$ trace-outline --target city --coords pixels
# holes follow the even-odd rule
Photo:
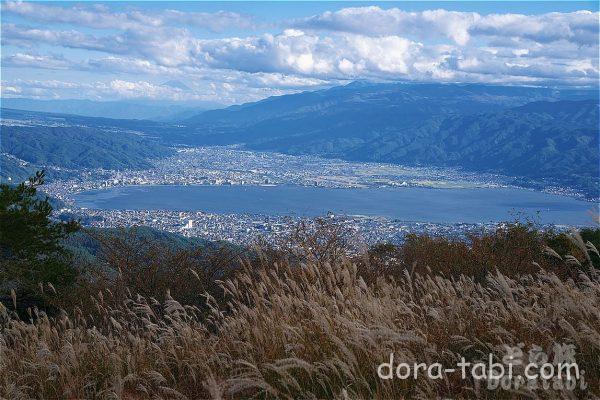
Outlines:
[[[287,184],[336,188],[395,187],[419,186],[424,187],[497,187],[508,186],[508,178],[497,175],[485,175],[468,173],[448,168],[428,168],[406,167],[388,164],[358,163],[307,156],[297,156],[247,151],[234,146],[219,147],[178,148],[175,155],[164,159],[152,160],[153,168],[146,170],[88,170],[77,173],[74,178],[50,182],[45,188],[46,193],[64,203],[56,215],[67,214],[81,219],[84,225],[99,227],[147,226],[188,236],[197,236],[210,240],[224,240],[239,244],[247,244],[261,238],[273,243],[285,237],[302,218],[297,216],[281,215],[214,214],[200,211],[146,210],[107,210],[78,207],[72,196],[85,191],[132,185],[276,185]],[[463,236],[467,233],[497,226],[492,223],[470,224],[442,224],[395,220],[381,217],[335,215],[330,214],[323,216],[341,223],[356,234],[357,241],[368,245],[380,242],[399,242],[408,233],[424,233],[449,236]]]

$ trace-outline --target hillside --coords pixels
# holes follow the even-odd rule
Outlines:
[[[412,235],[408,242],[398,246],[383,244],[352,256],[342,237],[328,234],[295,235],[284,248],[259,247],[259,257],[242,259],[243,266],[233,266],[221,256],[205,264],[187,251],[168,251],[157,241],[141,247],[118,241],[98,263],[93,257],[75,287],[39,286],[61,312],[47,316],[42,307],[20,319],[18,309],[24,298],[6,296],[0,304],[0,339],[3,344],[3,361],[0,365],[0,398],[96,398],[108,394],[115,398],[206,399],[212,398],[359,399],[446,398],[516,399],[535,398],[597,398],[600,393],[598,355],[600,283],[596,253],[600,230],[547,235],[523,225],[514,225],[470,237],[468,243],[449,238]],[[484,381],[471,368],[462,380],[459,372],[451,372],[435,380],[423,374],[416,379],[385,378],[400,362],[415,366],[425,360],[432,366],[483,365],[486,356],[507,370],[506,356],[525,361],[530,353],[558,370],[557,363],[567,362],[586,372],[563,379],[536,381],[519,392],[499,392],[498,384]],[[523,349],[524,358],[518,355],[511,349]]]
[[[270,141],[259,141],[247,143],[249,148],[298,154],[315,154],[361,161],[388,162],[415,165],[454,166],[476,171],[500,172],[504,174],[537,179],[555,179],[562,183],[583,187],[591,191],[597,190],[598,164],[598,103],[592,100],[586,101],[536,102],[529,105],[495,113],[450,116],[445,118],[432,118],[418,128],[407,127],[375,132],[370,135],[357,135],[353,137],[329,135],[323,129],[292,138],[280,138]]]
[[[487,86],[481,85],[355,84],[323,91],[271,98],[260,102],[203,113],[186,122],[195,134],[188,137],[191,142],[206,144],[222,144],[243,143],[250,149],[300,154],[313,154],[350,160],[386,162],[415,165],[454,166],[480,172],[495,172],[533,179],[555,180],[560,183],[578,187],[597,196],[598,156],[598,95],[591,91],[562,91],[540,88]]]
[[[349,109],[362,109],[366,107],[399,111],[401,106],[406,112],[408,105],[413,112],[417,105],[429,107],[418,110],[424,112],[439,108],[447,110],[466,110],[475,103],[484,109],[495,104],[505,104],[510,105],[524,103],[533,97],[541,99],[552,98],[557,95],[550,89],[532,89],[517,87],[509,87],[474,85],[408,84],[403,83],[389,84],[372,84],[364,82],[355,82],[348,85],[317,91],[271,97],[258,102],[229,107],[224,109],[208,111],[191,118],[187,122],[191,124],[220,124],[225,126],[233,124],[252,123],[276,117],[299,115],[308,112],[318,112],[322,115],[343,112]]]
[[[74,233],[64,241],[65,246],[84,262],[100,263],[107,243],[126,243],[130,246],[139,249],[145,248],[150,245],[159,247],[166,251],[185,251],[200,250],[204,256],[208,256],[212,253],[222,250],[226,250],[237,253],[241,251],[241,249],[227,242],[212,242],[199,237],[186,237],[179,234],[158,230],[144,226],[137,226],[125,228],[90,228]]]
[[[130,129],[136,126],[135,121],[126,122],[123,127],[110,126],[99,124],[97,120],[87,121],[82,117],[73,117],[54,114],[46,114],[2,109],[2,151],[37,166],[51,165],[64,168],[103,168],[107,169],[144,168],[149,166],[147,159],[164,156],[171,154],[172,150],[150,137],[145,136],[142,132]],[[15,169],[11,167],[7,172]]]
[[[242,144],[248,149],[296,154],[310,154],[356,161],[371,161],[410,165],[458,167],[477,172],[493,172],[517,177],[524,184],[530,181],[560,184],[583,191],[591,197],[598,197],[598,93],[588,90],[559,90],[546,88],[445,84],[375,84],[357,82],[349,85],[323,90],[268,98],[261,101],[204,112],[177,124],[146,120],[118,119],[32,112],[3,109],[3,151],[35,165],[53,164],[65,168],[98,167],[115,169],[148,167],[146,159],[171,154],[167,146],[186,145],[219,145]],[[16,166],[11,165],[4,170],[15,170]]]
[[[240,139],[244,137],[234,128],[251,127],[263,122],[265,128],[270,127],[269,121],[276,121],[307,130],[301,123],[311,120],[315,126],[338,130],[343,127],[347,129],[345,134],[352,135],[367,125],[372,132],[379,126],[404,126],[409,123],[415,123],[436,115],[467,114],[505,109],[526,104],[535,101],[547,101],[565,99],[577,100],[593,97],[594,93],[590,91],[561,91],[545,88],[494,86],[483,85],[419,84],[396,83],[392,84],[373,84],[361,82],[356,82],[351,84],[324,90],[272,97],[253,103],[249,103],[218,110],[207,111],[185,121],[188,126],[196,128],[196,133],[204,135],[219,134],[231,134]],[[263,136],[290,136],[294,133],[283,129],[265,132]]]
[[[10,178],[10,182],[19,182],[27,180],[31,176],[36,172],[36,168],[32,165],[16,158],[15,157],[5,153],[1,153],[0,156],[0,177],[2,180]]]

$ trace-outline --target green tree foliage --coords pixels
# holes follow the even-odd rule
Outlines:
[[[47,197],[43,198],[37,194],[37,188],[44,183],[44,171],[39,171],[27,181],[15,186],[4,184],[0,185],[0,295],[3,300],[10,299],[12,293],[19,299],[20,307],[40,304],[44,302],[43,288],[49,286],[56,289],[70,285],[75,281],[76,273],[71,262],[71,253],[62,246],[61,240],[80,227],[76,221],[64,222],[56,222],[50,219],[52,207]]]

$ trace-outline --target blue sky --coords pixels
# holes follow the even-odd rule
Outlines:
[[[382,81],[477,82],[498,84],[560,86],[596,86],[598,79],[598,3],[594,2],[79,2],[6,2],[2,3],[2,96],[48,99],[84,98],[97,100],[136,99],[192,102],[203,101],[231,104],[256,100],[269,96],[342,84],[359,79]]]

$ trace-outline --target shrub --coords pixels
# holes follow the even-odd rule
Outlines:
[[[232,246],[213,244],[197,245],[185,244],[178,246],[167,240],[150,235],[134,227],[130,229],[122,229],[110,231],[87,230],[83,231],[89,238],[95,251],[91,260],[81,257],[76,260],[79,269],[85,270],[85,274],[81,276],[73,290],[58,297],[55,301],[60,303],[63,309],[70,310],[77,307],[86,314],[95,314],[98,310],[91,298],[99,293],[104,293],[103,303],[109,306],[119,306],[133,293],[162,303],[167,295],[182,304],[202,307],[205,303],[205,298],[200,295],[206,292],[222,301],[222,292],[217,282],[231,277],[241,265],[240,258],[246,251]]]
[[[475,278],[476,282],[483,282],[487,274],[499,271],[506,276],[514,278],[526,274],[533,274],[542,270],[550,271],[563,278],[577,278],[582,266],[565,264],[560,256],[571,254],[582,260],[586,258],[586,246],[581,246],[572,234],[561,232],[541,232],[531,225],[515,223],[500,227],[495,230],[469,234],[466,240],[454,238],[409,234],[401,245],[383,244],[373,246],[359,262],[360,270],[366,279],[376,279],[379,275],[401,276],[407,271],[414,273],[439,275],[457,278],[463,275]],[[598,241],[600,229],[585,229],[579,234],[584,244],[590,240]],[[598,257],[595,252],[589,253],[596,265],[600,265]],[[556,254],[548,253],[547,248],[555,249]]]

